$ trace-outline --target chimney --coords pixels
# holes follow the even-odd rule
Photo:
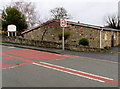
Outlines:
[[[80,21],[77,22],[80,23]]]

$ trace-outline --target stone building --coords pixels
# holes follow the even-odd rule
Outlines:
[[[65,31],[70,32],[71,34],[69,38],[69,39],[66,40],[66,44],[67,43],[75,45],[78,45],[78,43],[81,38],[85,38],[88,39],[89,43],[89,47],[92,48],[101,48],[117,46],[120,44],[119,40],[120,34],[120,30],[108,28],[106,28],[98,26],[91,25],[85,24],[78,22],[79,23],[68,21],[67,22],[67,28],[66,26]],[[23,37],[27,39],[37,40],[52,41],[57,42],[61,42],[58,37],[58,34],[62,32],[62,28],[60,26],[60,21],[58,20],[50,20],[52,21],[48,21],[42,24],[41,25],[34,28],[26,31],[22,33]]]

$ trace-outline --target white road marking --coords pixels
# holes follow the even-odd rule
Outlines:
[[[7,47],[10,48],[17,48],[15,47]]]
[[[106,82],[98,79],[97,79],[85,76],[78,74],[67,71],[62,70],[55,68],[44,65],[36,63],[33,63],[33,64],[44,67],[56,70],[68,73],[74,75],[82,77],[93,80],[101,82],[105,83],[103,82]],[[110,78],[97,75],[85,72],[76,70],[74,69],[66,68],[61,66],[55,65],[49,63],[43,62],[39,62],[42,63],[43,63],[55,66],[67,69],[79,72],[91,75],[98,77],[105,78],[105,79],[114,80]]]
[[[74,69],[64,67],[56,65],[53,66],[57,66],[63,68],[72,70],[84,73],[91,75],[93,75],[99,77],[108,79],[112,80],[114,80],[110,78],[97,75],[85,72],[76,70]],[[44,63],[52,65],[54,65],[49,63],[44,62],[40,62],[43,63]]]

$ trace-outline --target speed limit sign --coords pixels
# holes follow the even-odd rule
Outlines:
[[[67,20],[65,19],[60,19],[60,26],[63,27],[67,27]]]

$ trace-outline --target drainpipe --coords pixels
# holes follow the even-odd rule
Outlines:
[[[100,48],[102,48],[102,35],[103,27],[101,31],[100,29]]]

